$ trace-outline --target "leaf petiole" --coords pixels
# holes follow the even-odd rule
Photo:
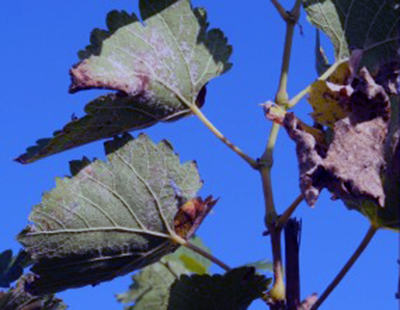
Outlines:
[[[218,138],[226,145],[243,159],[254,169],[257,169],[259,165],[258,165],[257,161],[252,158],[246,154],[238,147],[225,137],[208,119],[202,112],[195,104],[191,104],[190,108],[193,114],[197,116],[204,125]]]
[[[334,73],[338,66],[347,61],[349,59],[344,59],[336,62],[325,71],[317,80],[324,81],[326,80]],[[290,109],[294,107],[304,96],[308,94],[311,89],[311,84],[301,91],[290,100],[288,105],[288,109]]]
[[[207,252],[199,247],[193,244],[176,234],[172,234],[174,235],[171,235],[171,239],[175,242],[201,255],[219,266],[226,271],[230,271],[231,269],[230,267],[220,260],[211,254]]]
[[[290,218],[293,213],[299,205],[303,200],[304,198],[302,194],[300,194],[286,210],[282,214],[277,220],[275,225],[279,228],[283,228],[283,227]]]

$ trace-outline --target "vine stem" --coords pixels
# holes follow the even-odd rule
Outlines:
[[[316,303],[312,306],[311,310],[317,310],[341,281],[357,260],[371,241],[378,229],[378,227],[371,225],[368,230],[366,234],[360,244],[356,250],[347,262],[334,279],[325,290],[321,296],[317,299]]]
[[[230,271],[231,269],[229,266],[217,258],[216,257],[193,244],[178,235],[174,234],[171,237],[173,241],[192,250],[193,251],[201,255],[214,263],[219,266],[226,271]]]
[[[260,160],[261,166],[260,171],[265,204],[265,225],[270,235],[272,247],[273,265],[274,283],[268,295],[272,308],[275,304],[279,308],[279,304],[283,303],[285,299],[285,290],[282,259],[281,238],[281,229],[276,228],[275,223],[277,215],[274,203],[271,176],[271,170],[273,163],[273,152],[280,126],[273,122],[266,150]]]
[[[300,194],[295,200],[284,212],[281,216],[277,219],[276,224],[277,227],[283,228],[286,223],[290,218],[293,213],[299,205],[303,200],[304,198],[302,194]]]
[[[325,71],[317,80],[321,81],[325,81],[326,80],[334,73],[338,66],[347,61],[349,59],[344,59],[336,62]],[[311,88],[311,84],[301,91],[290,100],[288,106],[289,109],[293,108],[306,94],[310,92]]]
[[[237,154],[250,165],[253,169],[257,169],[258,165],[257,161],[246,154],[238,147],[229,140],[215,127],[195,104],[190,104],[190,108],[193,114],[197,116],[204,125],[218,138],[226,145]]]
[[[280,125],[273,123],[266,148],[262,156],[259,161],[260,166],[259,171],[260,171],[265,203],[265,224],[271,237],[273,261],[274,284],[268,294],[270,307],[272,309],[279,309],[282,304],[284,304],[286,298],[283,271],[281,240],[281,227],[276,226],[277,215],[274,203],[271,176],[271,171],[273,164],[273,153],[277,138]],[[274,5],[286,24],[286,32],[281,71],[277,92],[275,98],[276,104],[286,110],[289,103],[287,88],[288,77],[292,45],[294,30],[300,15],[301,0],[297,0],[290,12],[287,12],[277,0],[270,0]]]

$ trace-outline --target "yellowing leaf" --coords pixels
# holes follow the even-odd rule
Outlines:
[[[311,115],[315,121],[322,125],[327,126],[332,128],[337,121],[346,117],[349,112],[348,107],[343,104],[339,99],[347,92],[349,95],[352,91],[347,84],[350,76],[351,75],[348,62],[345,62],[340,65],[327,81],[318,80],[313,83],[310,90],[308,100],[314,111]]]
[[[390,117],[390,104],[389,97],[382,86],[376,83],[366,68],[360,69],[358,84],[351,96],[343,96],[343,98],[352,109],[348,116],[334,123],[334,137],[327,149],[318,144],[313,136],[297,125],[297,120],[293,114],[287,113],[284,120],[284,125],[290,136],[296,143],[296,150],[299,162],[300,174],[300,187],[305,199],[309,205],[313,206],[323,188],[327,188],[333,193],[333,197],[345,200],[370,200],[384,208],[385,204],[385,194],[381,178],[381,174],[385,167],[384,145],[388,132]]]
[[[187,254],[183,254],[179,256],[179,259],[183,262],[185,267],[191,272],[193,272],[201,275],[207,273],[207,270],[203,264],[199,263],[199,261],[190,256],[186,255]]]

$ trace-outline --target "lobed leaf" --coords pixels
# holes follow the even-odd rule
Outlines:
[[[337,61],[350,57],[352,48],[359,49],[364,51],[362,65],[367,66],[370,70],[376,68],[378,64],[398,57],[397,53],[400,36],[398,30],[398,17],[400,13],[399,0],[376,0],[372,1],[364,0],[305,0],[303,4],[310,22],[326,33],[333,43],[335,50],[335,56]]]
[[[135,14],[114,11],[108,14],[107,21],[108,30],[94,29],[91,38],[91,43],[85,50],[80,52],[81,61],[70,70],[72,82],[70,88],[70,93],[93,88],[108,89],[118,92],[99,97],[87,105],[86,110],[87,115],[78,119],[74,119],[61,130],[56,132],[53,138],[37,140],[38,145],[30,148],[15,160],[24,164],[88,143],[126,132],[151,126],[162,121],[176,120],[190,113],[190,106],[196,104],[200,107],[205,103],[205,85],[212,79],[226,72],[231,66],[228,60],[232,50],[222,32],[217,29],[209,30],[205,10],[192,8],[189,0],[140,0],[141,17],[145,23],[141,23]]]
[[[195,162],[188,162],[181,165],[169,142],[164,141],[156,145],[146,135],[140,135],[135,141],[130,135],[126,134],[121,137],[105,143],[108,162],[97,160],[92,162],[85,160],[71,162],[73,176],[57,180],[56,188],[43,195],[42,203],[34,207],[29,219],[32,223],[19,234],[18,239],[36,262],[31,270],[38,276],[30,285],[30,292],[40,295],[106,281],[144,267],[159,260],[163,256],[175,250],[179,246],[174,242],[173,234],[178,234],[184,238],[190,238],[215,203],[210,197],[204,201],[195,197],[202,185]],[[192,221],[187,230],[179,231],[174,225],[181,224],[182,207],[189,203],[198,207],[193,212]]]
[[[357,184],[366,182],[364,189],[370,186],[369,193],[379,194],[381,198],[379,202],[359,197],[341,197],[348,208],[357,210],[369,218],[374,226],[398,230],[400,226],[400,213],[399,196],[400,180],[398,163],[400,162],[398,146],[400,117],[399,112],[400,94],[399,63],[395,61],[391,61],[380,66],[379,71],[370,82],[361,81],[364,85],[364,96],[360,97],[359,87],[352,88],[360,82],[360,78],[355,74],[358,65],[352,56],[349,61],[341,63],[327,81],[316,81],[311,86],[310,95],[308,99],[314,110],[311,115],[316,122],[329,128],[326,131],[326,141],[342,140],[341,145],[347,144],[343,153],[337,156],[347,158],[348,162],[355,160],[346,168],[349,172],[344,185],[348,187],[354,187],[354,179],[358,179]],[[315,142],[302,133],[304,141],[309,139],[308,148],[302,150],[303,156],[298,158],[302,164],[301,175],[303,188],[312,196],[316,194],[314,185],[307,186],[307,175],[311,175],[310,171],[321,164],[320,157],[325,158],[327,150],[331,158],[337,155],[337,150],[333,151],[334,145],[327,146],[314,136]],[[386,114],[386,125],[380,128],[362,119],[368,113],[372,118],[375,112],[376,122],[380,115]],[[351,134],[342,135],[338,128],[349,120],[354,129],[359,132],[355,135]],[[353,170],[356,166],[365,172],[369,169],[375,173],[373,178],[371,174],[359,173]],[[389,113],[377,110],[377,105],[386,106]],[[302,131],[306,131],[302,123],[298,119],[296,127]],[[328,170],[336,169],[335,175],[343,168],[337,169],[338,164],[333,164]],[[376,166],[369,158],[378,160],[382,163]],[[328,167],[328,159],[322,159],[323,165]],[[312,183],[322,183],[314,178],[322,176],[314,176]],[[385,135],[383,140],[379,138],[379,131]],[[310,155],[319,148],[318,156]],[[365,131],[375,131],[374,135],[369,135]],[[365,108],[354,109],[358,106]],[[368,145],[370,150],[365,149]],[[316,143],[314,148],[312,143]]]
[[[200,270],[201,274],[207,273],[211,264],[210,261],[183,246],[173,253],[163,257],[159,262],[145,268],[136,274],[132,276],[133,283],[127,292],[117,295],[117,299],[121,302],[127,304],[135,303],[124,308],[127,310],[159,310],[168,309],[168,303],[170,292],[170,287],[181,275],[195,273]],[[198,237],[193,237],[190,242],[204,249],[209,252]],[[186,262],[189,257],[191,261],[190,265]]]
[[[314,137],[297,126],[296,118],[291,114],[287,113],[284,120],[284,124],[290,136],[296,143],[296,149],[298,157],[300,170],[300,187],[307,203],[313,206],[317,199],[322,188],[327,188],[332,192],[335,198],[339,198],[345,201],[354,200],[368,200],[384,208],[386,196],[381,178],[381,173],[385,168],[385,142],[387,138],[391,114],[389,96],[381,85],[377,84],[366,69],[362,68],[356,88],[350,93],[341,93],[341,100],[350,111],[347,117],[339,120],[334,124],[334,137],[327,149],[318,144]]]
[[[172,285],[170,296],[168,310],[175,310],[187,309],[196,310],[221,309],[240,310],[246,310],[254,300],[262,297],[263,293],[267,290],[271,280],[261,275],[257,275],[254,268],[250,267],[240,267],[232,270],[223,275],[194,275],[190,276],[184,275]]]

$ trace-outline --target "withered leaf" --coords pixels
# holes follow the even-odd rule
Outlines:
[[[195,198],[188,201],[180,207],[178,212],[175,217],[174,222],[175,231],[178,235],[182,237],[191,236],[200,225],[202,221],[212,208],[217,202],[217,200],[214,200],[211,195],[204,200],[200,197]]]
[[[71,166],[73,176],[57,180],[57,186],[52,191],[45,193],[41,204],[35,206],[29,218],[32,224],[22,231],[18,238],[32,257],[34,264],[32,270],[37,276],[30,286],[30,292],[41,295],[109,280],[146,266],[157,261],[162,257],[178,248],[173,235],[178,233],[185,239],[190,238],[215,203],[210,197],[204,201],[195,197],[202,185],[195,162],[180,164],[178,156],[174,153],[171,145],[165,141],[155,145],[145,134],[134,140],[127,133],[124,136],[105,143],[108,161],[96,160],[90,163],[86,158],[82,162],[74,161]],[[189,223],[183,223],[182,215],[187,213],[186,208],[187,204],[195,206]],[[185,229],[181,229],[181,222]]]
[[[357,86],[348,98],[341,98],[347,100],[347,105],[351,111],[348,116],[337,121],[334,126],[334,138],[327,150],[319,147],[314,137],[297,126],[296,119],[293,114],[288,113],[284,120],[284,125],[290,136],[296,143],[296,147],[300,172],[300,187],[307,202],[310,206],[314,205],[322,189],[327,187],[333,194],[334,198],[339,198],[344,200],[355,199],[364,199],[372,201],[383,207],[385,200],[385,195],[381,178],[381,174],[385,167],[384,147],[388,131],[390,116],[390,103],[389,98],[382,86],[377,85],[366,69],[362,68],[359,73],[360,77]]]
[[[349,109],[346,104],[347,100],[340,100],[340,98],[349,96],[353,90],[348,80],[351,74],[348,61],[340,64],[330,77],[326,80],[318,80],[311,84],[310,89],[309,96],[307,99],[313,108],[313,112],[311,114],[312,118],[318,123],[332,128],[334,126],[335,122],[347,116],[349,112]]]

